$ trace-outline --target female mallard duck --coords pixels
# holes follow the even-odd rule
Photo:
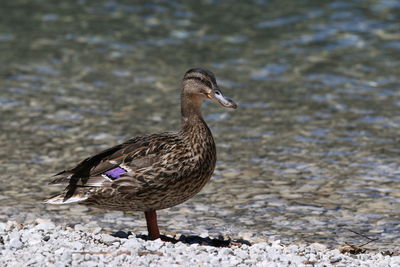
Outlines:
[[[182,80],[181,101],[182,129],[176,132],[166,132],[136,137],[87,158],[78,163],[74,168],[58,173],[50,184],[67,184],[65,191],[45,201],[51,204],[62,204],[77,203],[106,209],[128,211],[144,211],[150,240],[160,238],[155,210],[165,209],[180,204],[198,193],[209,180],[214,170],[216,162],[216,151],[214,141],[210,130],[201,115],[201,106],[204,99],[208,98],[228,108],[234,108],[238,106],[229,98],[223,96],[217,85],[215,77],[212,72],[197,67],[186,72]]]

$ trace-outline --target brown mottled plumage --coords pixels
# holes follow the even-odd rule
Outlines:
[[[159,237],[155,211],[177,205],[187,200],[199,192],[209,180],[214,170],[216,161],[216,153],[214,141],[210,130],[201,115],[201,105],[204,98],[210,98],[225,107],[236,108],[236,104],[231,99],[224,97],[218,87],[214,76],[210,71],[199,68],[190,70],[184,75],[181,97],[182,129],[177,132],[167,132],[136,137],[83,160],[74,168],[58,173],[51,184],[67,184],[66,189],[62,193],[45,201],[51,204],[58,204],[77,203],[107,209],[128,211],[145,211],[150,236],[153,240]]]

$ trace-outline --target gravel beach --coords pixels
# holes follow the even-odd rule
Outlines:
[[[131,235],[127,238],[115,237],[103,231],[100,227],[94,228],[89,228],[82,225],[75,225],[74,227],[58,226],[51,220],[37,219],[36,223],[24,225],[11,221],[0,223],[0,266],[139,266],[400,266],[400,256],[385,256],[377,252],[354,255],[341,253],[338,249],[328,249],[324,245],[316,243],[308,245],[284,245],[278,240],[263,242],[252,242],[252,245],[241,244],[228,247],[216,247],[207,245],[191,244],[179,242],[175,244],[159,240],[153,241],[147,241],[142,238]]]

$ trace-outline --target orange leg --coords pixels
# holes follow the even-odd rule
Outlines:
[[[157,219],[157,215],[155,210],[150,210],[152,211],[145,211],[145,216],[147,224],[148,233],[150,241],[151,240],[155,240],[159,238],[160,238],[159,227],[158,229]]]

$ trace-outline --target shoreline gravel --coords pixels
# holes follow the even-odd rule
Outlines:
[[[73,228],[65,226],[57,226],[54,222],[44,219],[37,219],[35,224],[29,224],[25,225],[12,221],[0,224],[0,266],[119,266],[123,265],[134,266],[290,266],[400,266],[400,256],[390,256],[375,252],[354,255],[341,253],[338,249],[328,249],[323,244],[297,245],[293,244],[288,246],[281,244],[279,240],[254,243],[250,246],[245,244],[229,247],[215,247],[206,245],[164,242],[160,240],[150,241],[131,235],[127,238],[119,238],[103,232],[100,227],[90,228],[78,224]]]

